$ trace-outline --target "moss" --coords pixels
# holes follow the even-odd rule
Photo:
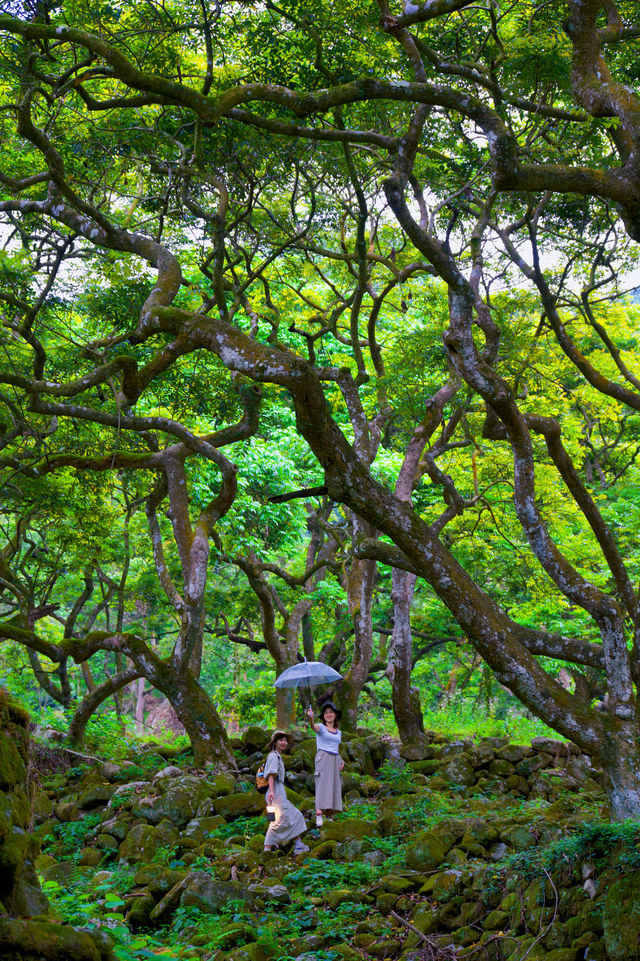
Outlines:
[[[5,721],[13,722],[26,729],[30,721],[30,716],[24,707],[10,698],[5,691],[0,690],[0,726],[4,726]]]
[[[26,776],[26,769],[23,761],[12,739],[5,732],[0,732],[0,790],[12,789],[18,785],[24,783]]]
[[[38,922],[14,919],[0,921],[0,956],[19,958],[23,961],[42,961],[48,959],[72,958],[76,961],[106,961],[113,956],[106,945],[104,947],[87,932],[42,921]]]

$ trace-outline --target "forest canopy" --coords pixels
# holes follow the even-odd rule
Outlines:
[[[0,369],[2,521],[0,637],[24,651],[40,686],[73,713],[69,735],[79,743],[91,715],[109,698],[141,679],[166,696],[186,729],[197,760],[234,766],[224,726],[206,687],[222,645],[269,660],[277,674],[304,656],[333,663],[346,678],[337,692],[347,726],[355,727],[360,696],[385,683],[400,736],[407,745],[425,738],[416,673],[447,644],[491,687],[489,677],[604,767],[614,816],[640,812],[640,752],[637,741],[640,393],[635,269],[640,231],[640,111],[636,4],[587,0],[524,2],[437,0],[421,3],[286,2],[111,3],[3,3],[0,18],[0,199],[2,358]],[[286,692],[277,702],[279,724],[292,713]]]

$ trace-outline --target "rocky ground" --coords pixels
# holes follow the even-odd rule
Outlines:
[[[112,935],[118,959],[163,956],[224,961],[398,958],[422,961],[460,957],[517,961],[630,961],[637,958],[640,929],[640,824],[608,825],[600,775],[573,746],[538,738],[526,747],[491,737],[475,743],[433,736],[423,752],[403,751],[397,743],[364,731],[345,739],[344,814],[306,835],[311,852],[294,858],[289,851],[263,853],[264,797],[254,791],[254,773],[263,757],[268,732],[252,727],[235,744],[240,776],[192,770],[186,757],[170,759],[150,753],[124,763],[74,769],[47,778],[35,802],[35,834],[43,848],[35,863],[58,918]],[[291,801],[313,816],[313,740],[300,741],[286,763]]]

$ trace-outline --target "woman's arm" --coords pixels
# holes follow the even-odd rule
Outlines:
[[[313,729],[317,733],[319,729],[319,725],[315,723],[313,719],[314,715],[313,709],[310,705],[307,711],[307,719],[309,724]]]
[[[276,776],[273,772],[268,775],[269,786],[266,798],[266,805],[272,805],[274,800],[274,789]]]

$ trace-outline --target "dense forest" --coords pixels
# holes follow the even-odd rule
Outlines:
[[[640,213],[640,26],[632,0],[325,2],[6,0],[0,4],[0,312],[0,680],[20,726],[29,712],[44,777],[47,751],[77,763],[130,763],[146,748],[222,779],[250,774],[272,726],[300,731],[305,708],[318,692],[273,688],[277,675],[304,659],[330,664],[343,678],[329,688],[352,750],[350,776],[372,777],[384,795],[419,792],[428,777],[473,791],[487,770],[530,804],[558,800],[532,778],[565,756],[574,787],[588,779],[607,819],[640,818],[640,595],[640,381],[637,374]],[[441,775],[449,737],[468,746],[467,768]],[[413,844],[403,818],[385,836]],[[521,756],[506,742],[543,739]],[[65,804],[63,783],[49,783],[49,799]],[[221,780],[210,804],[237,794]],[[360,801],[379,795],[359,785]],[[504,741],[470,747],[482,736]]]

